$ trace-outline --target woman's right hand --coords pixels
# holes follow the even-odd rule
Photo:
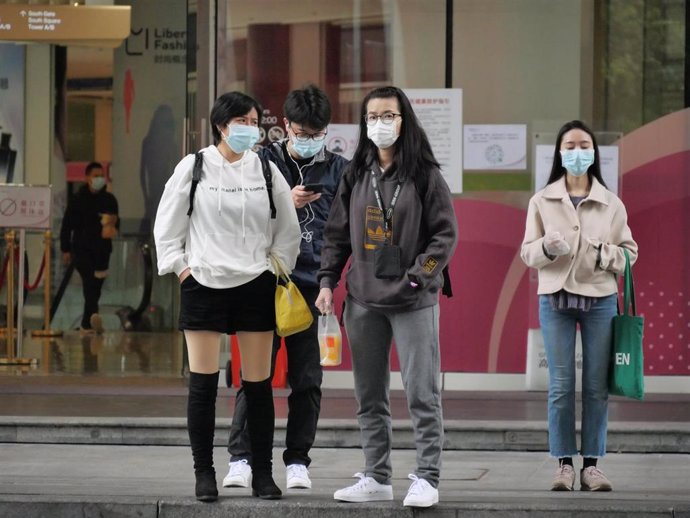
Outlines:
[[[332,289],[328,288],[321,288],[318,296],[315,302],[315,306],[320,310],[322,314],[331,314],[333,311],[333,294]]]
[[[190,274],[191,276],[191,268],[187,267],[179,276],[180,285]]]

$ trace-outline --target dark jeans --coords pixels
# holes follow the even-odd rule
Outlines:
[[[318,287],[309,288],[299,287],[314,316],[314,322],[310,328],[302,332],[285,338],[285,343],[288,361],[287,376],[291,391],[288,400],[288,414],[286,436],[286,448],[283,454],[284,465],[297,464],[309,465],[311,460],[308,454],[314,442],[320,409],[322,374],[318,341],[318,310],[313,306],[319,291]],[[240,388],[236,395],[235,409],[229,437],[228,450],[231,455],[231,462],[246,459],[251,463],[251,451],[246,422],[247,403],[244,391]],[[274,339],[271,372],[271,379],[274,373],[276,356],[280,347],[280,337],[276,336]]]
[[[84,300],[84,307],[81,325],[82,329],[91,329],[90,319],[91,315],[98,312],[98,305],[102,290],[105,278],[95,278],[94,273],[98,270],[106,270],[108,266],[97,268],[94,259],[88,254],[77,255],[74,259],[75,267],[82,279],[82,283]]]

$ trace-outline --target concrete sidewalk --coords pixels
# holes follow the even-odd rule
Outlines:
[[[314,449],[310,471],[313,482],[313,490],[290,490],[281,501],[267,502],[251,497],[248,489],[220,489],[220,501],[210,504],[199,503],[194,499],[191,453],[187,446],[141,446],[0,444],[0,516],[4,518],[46,518],[99,517],[103,518],[242,517],[300,518],[361,517],[381,518],[406,516],[453,517],[657,517],[690,518],[690,454],[611,454],[599,464],[615,485],[612,493],[571,492],[561,493],[548,491],[556,464],[546,453],[467,451],[449,451],[444,453],[439,505],[429,510],[414,510],[401,506],[409,484],[407,474],[413,470],[416,453],[412,450],[393,450],[395,502],[352,504],[335,502],[332,497],[335,490],[355,482],[349,477],[362,468],[363,457],[359,449]],[[219,485],[227,470],[227,452],[218,447],[215,455]],[[279,461],[273,471],[278,485],[285,488],[284,468]],[[273,459],[280,459],[281,451],[276,448]]]

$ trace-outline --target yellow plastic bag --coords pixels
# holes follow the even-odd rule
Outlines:
[[[292,282],[283,265],[277,258],[271,257],[276,275],[277,281],[275,296],[276,332],[281,337],[289,336],[305,330],[310,327],[313,322],[313,316],[304,298],[296,285]],[[284,286],[279,283],[280,279],[284,280]]]

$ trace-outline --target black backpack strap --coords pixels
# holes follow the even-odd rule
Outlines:
[[[261,153],[259,156],[261,163],[267,191],[269,202],[271,214],[271,219],[276,219],[277,214],[275,205],[273,200],[272,191],[272,172],[269,163],[268,159]]]
[[[195,158],[194,165],[192,173],[192,181],[190,191],[190,197],[189,208],[186,216],[191,216],[193,209],[193,205],[195,193],[198,184],[201,178],[203,167],[203,152],[200,151],[195,154]]]

